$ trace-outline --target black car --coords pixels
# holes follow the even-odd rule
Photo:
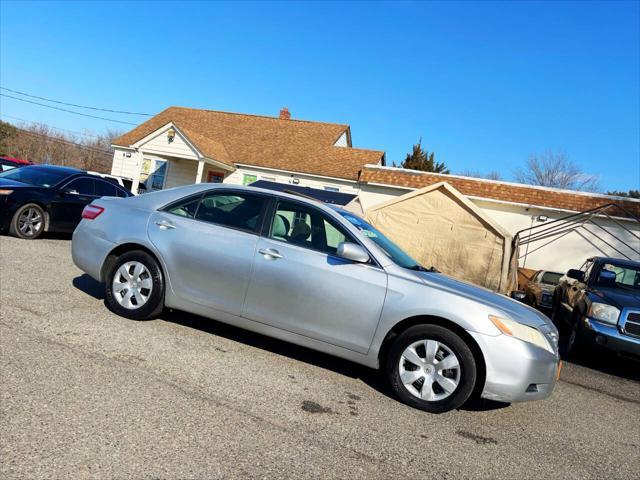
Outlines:
[[[592,347],[597,346],[616,352],[640,358],[640,262],[606,257],[594,257],[587,260],[581,268],[569,270],[556,287],[553,299],[553,318],[559,325],[566,324],[570,327],[566,350],[569,355],[577,355],[589,351]]]
[[[0,229],[20,238],[35,239],[45,231],[72,232],[80,221],[82,212],[85,206],[97,198],[105,196],[120,197],[128,197],[133,195],[118,185],[104,180],[100,177],[75,168],[47,165],[34,165],[15,169],[0,173]]]

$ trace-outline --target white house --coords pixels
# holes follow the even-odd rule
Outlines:
[[[285,107],[278,117],[272,117],[175,107],[170,107],[114,141],[114,156],[111,174],[133,179],[132,191],[136,194],[143,183],[147,191],[201,182],[222,182],[234,184],[249,184],[259,179],[293,184],[349,193],[357,193],[359,172],[366,163],[384,165],[384,152],[352,148],[350,126],[309,121],[293,120]]]

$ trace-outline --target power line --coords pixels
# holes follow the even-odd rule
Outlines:
[[[80,132],[72,130],[65,129],[58,127],[52,126],[43,122],[39,122],[25,119],[5,114],[0,113],[0,117],[21,121],[26,123],[37,124],[41,123],[49,128],[70,133],[77,135],[99,139],[102,138],[98,135],[93,134]]]
[[[153,114],[135,112],[121,111],[117,110],[94,107],[87,106],[65,102],[50,99],[43,97],[38,96],[15,90],[4,87],[0,87],[0,89],[21,95],[46,101],[59,104],[64,105],[93,110],[124,114],[134,115],[149,116],[153,116]]]
[[[0,93],[0,97],[1,96],[14,99],[20,101],[38,105],[41,106],[74,114],[92,118],[104,120],[118,123],[130,125],[137,126],[137,124],[129,122],[113,119],[91,115],[62,108],[44,104],[37,102],[8,95],[6,94]]]
[[[34,132],[20,128],[16,127],[19,130],[28,135],[39,137],[44,137],[52,141],[62,143],[97,153],[105,154],[110,156],[114,153],[111,151],[105,150],[65,140],[50,136],[45,134]]]

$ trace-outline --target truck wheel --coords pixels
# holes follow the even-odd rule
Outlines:
[[[385,368],[387,377],[394,392],[401,401],[415,408],[433,413],[442,413],[459,407],[465,403],[472,393],[476,382],[477,371],[475,359],[470,349],[463,339],[449,329],[435,325],[417,325],[402,332],[394,341],[387,356]]]
[[[576,313],[573,316],[572,327],[569,334],[566,345],[566,353],[569,358],[579,359],[585,356],[589,349],[588,348],[582,331],[580,315]]]

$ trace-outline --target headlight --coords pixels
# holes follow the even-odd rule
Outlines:
[[[591,304],[587,316],[599,321],[612,324],[617,324],[620,313],[619,309],[613,306],[601,303],[596,302]]]
[[[9,195],[13,193],[13,190],[5,189],[0,189],[0,196],[5,196]]]
[[[517,322],[507,318],[489,315],[489,319],[498,329],[501,333],[534,345],[535,345],[552,353],[555,353],[551,345],[545,336],[537,329]]]

